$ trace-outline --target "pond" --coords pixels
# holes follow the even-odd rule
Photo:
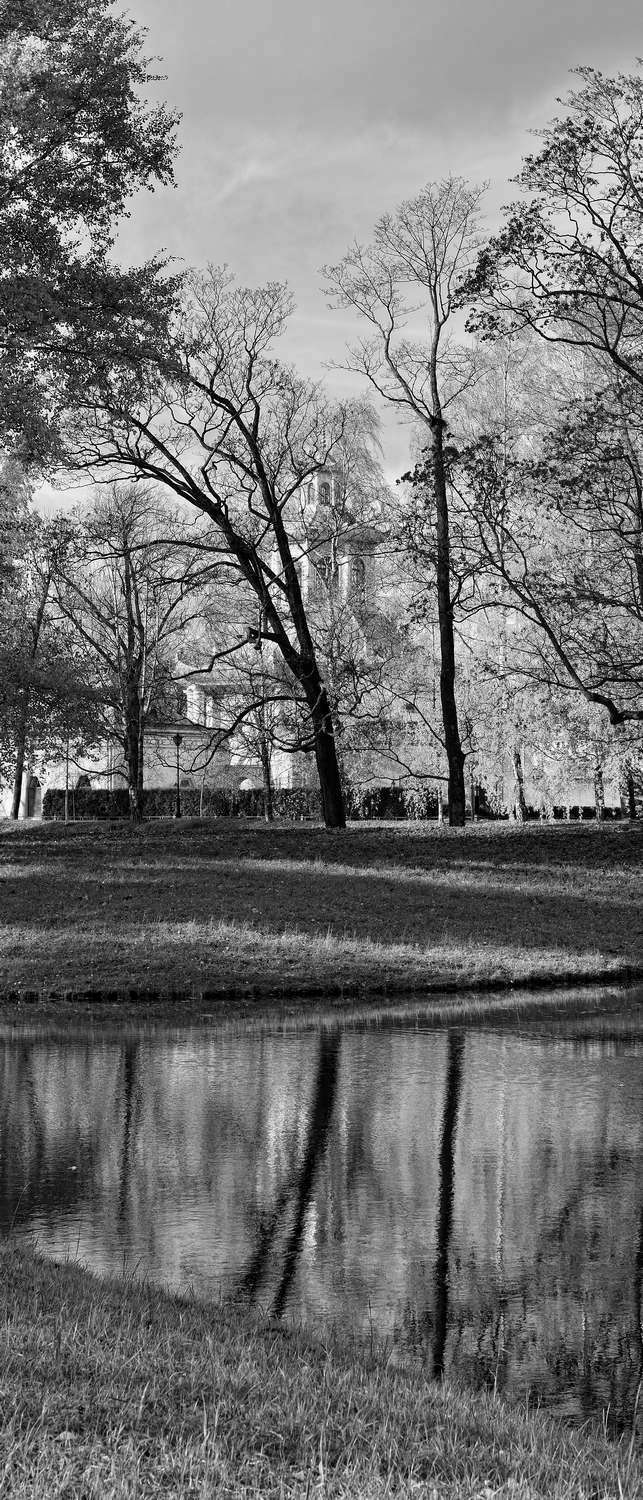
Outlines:
[[[631,1002],[623,1010],[518,1026],[435,1029],[422,1022],[320,1028],[129,1033],[117,1040],[86,1033],[59,1037],[14,1031],[1,1035],[0,1220],[3,1234],[30,1240],[49,1256],[77,1258],[99,1272],[143,1274],[167,1286],[252,1302],[269,1313],[320,1328],[329,1324],[395,1348],[395,1357],[425,1359],[433,1373],[523,1396],[527,1391],[575,1421],[608,1409],[616,1429],[629,1421],[642,1366],[640,1319],[643,1264],[643,1007]]]

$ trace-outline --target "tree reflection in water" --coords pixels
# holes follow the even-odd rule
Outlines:
[[[130,1185],[131,1146],[133,1127],[133,1117],[135,1108],[137,1069],[139,1046],[137,1042],[127,1041],[123,1048],[123,1130],[119,1182],[117,1216],[120,1224],[125,1223]]]
[[[608,1407],[615,1426],[628,1423],[643,1365],[640,1320],[643,1244],[640,1186],[643,1155],[643,1026],[628,1013],[595,1036],[581,1023],[570,1038],[532,1033],[385,1027],[314,1032],[142,1034],[118,1039],[10,1035],[0,1040],[0,1229],[18,1238],[35,1236],[44,1253],[76,1256],[99,1271],[118,1275],[126,1264],[167,1286],[196,1288],[202,1296],[235,1295],[318,1326],[339,1323],[367,1336],[371,1326],[429,1361],[434,1374],[523,1395],[528,1390],[579,1418]]]
[[[455,1152],[455,1144],[461,1087],[464,1045],[463,1032],[450,1031],[448,1036],[446,1081],[439,1163],[439,1187],[437,1233],[437,1250],[435,1266],[435,1308],[432,1370],[434,1378],[441,1379],[443,1375],[448,1322],[449,1278],[449,1254],[453,1216]]]
[[[299,1167],[294,1164],[292,1175],[283,1186],[269,1219],[260,1225],[256,1250],[241,1282],[244,1292],[254,1300],[268,1272],[275,1273],[276,1242],[289,1208],[292,1213],[292,1223],[281,1257],[281,1270],[272,1302],[273,1316],[282,1316],[295,1274],[307,1213],[311,1200],[317,1169],[325,1151],[336,1097],[341,1043],[341,1031],[324,1029],[320,1034],[317,1068],[304,1153]]]

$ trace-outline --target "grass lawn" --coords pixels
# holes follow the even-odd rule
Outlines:
[[[143,997],[156,1006],[181,1001],[181,1015],[207,1012],[224,1002],[246,998],[247,1008],[260,999],[393,995],[403,990],[429,992],[642,976],[643,972],[643,827],[626,823],[532,825],[476,824],[461,831],[430,824],[353,825],[342,835],[309,824],[269,826],[236,820],[184,821],[131,826],[122,823],[0,825],[0,988],[5,1016],[29,1003],[40,1011],[74,997]]]
[[[188,1018],[215,1013],[258,1014],[262,1000],[357,997],[454,988],[451,1003],[461,1009],[472,987],[643,975],[641,876],[643,830],[626,824],[513,828],[480,825],[458,832],[435,826],[354,826],[341,836],[307,825],[274,828],[223,820],[212,823],[150,824],[0,825],[0,1014],[6,1019],[138,1016],[145,997],[149,1016]],[[171,1296],[133,1281],[100,1283],[78,1266],[49,1264],[7,1242],[0,1249],[0,1494],[16,1500],[149,1500],[154,1496],[374,1500],[389,1496],[445,1500],[639,1500],[643,1485],[632,1437],[611,1444],[600,1430],[568,1431],[544,1414],[511,1409],[498,1399],[433,1384],[424,1370],[396,1367],[391,1350],[352,1348],[339,1339],[288,1332],[236,1309]]]
[[[423,1370],[396,1369],[383,1350],[373,1354],[256,1323],[246,1313],[168,1296],[144,1284],[98,1282],[76,1265],[55,1266],[7,1246],[1,1251],[0,1493],[14,1500],[144,1500],[150,1497],[231,1497],[372,1500],[393,1496],[432,1500],[633,1500],[643,1493],[642,1477],[631,1436],[611,1444],[600,1431],[569,1432],[543,1413],[513,1410],[492,1396],[471,1396],[431,1382]]]

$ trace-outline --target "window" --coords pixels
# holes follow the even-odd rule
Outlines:
[[[323,481],[320,486],[320,500],[322,505],[330,505],[331,493],[330,485],[327,481]]]

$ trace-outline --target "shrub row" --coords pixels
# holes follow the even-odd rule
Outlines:
[[[424,819],[437,817],[437,792],[433,789],[412,790],[393,786],[376,786],[365,790],[351,789],[347,796],[347,813],[351,819]],[[215,816],[262,818],[264,814],[264,797],[261,789],[234,790],[222,788],[205,788],[202,797],[198,788],[180,788],[182,817]],[[69,791],[68,815],[75,820],[128,818],[129,800],[126,788],[114,790],[94,789],[83,786]],[[310,788],[274,788],[273,793],[273,812],[275,817],[296,821],[321,819],[321,800],[319,790]],[[174,788],[149,788],[144,793],[144,811],[147,818],[172,817],[175,811],[176,795]],[[65,813],[65,789],[54,788],[46,791],[43,798],[43,818],[50,820],[63,820]]]
[[[202,797],[199,788],[181,788],[180,795],[182,817],[237,817],[262,818],[264,811],[263,793],[259,788],[236,791],[224,788],[205,788]],[[129,798],[125,787],[114,790],[81,788],[69,791],[68,815],[75,820],[103,819],[121,819],[129,817]],[[321,801],[318,789],[274,789],[273,796],[274,817],[296,820],[321,818]],[[144,813],[147,818],[173,817],[175,811],[176,795],[174,788],[149,788],[144,792]],[[65,789],[53,788],[46,791],[43,798],[43,819],[62,820],[65,814]]]
[[[349,789],[346,799],[348,818],[356,820],[428,820],[437,818],[438,796],[435,788],[413,789],[394,786],[376,786],[365,789]],[[262,789],[246,789],[239,791],[223,788],[205,788],[202,797],[198,788],[181,787],[181,813],[183,817],[237,817],[260,818],[264,817],[264,799]],[[74,820],[105,819],[125,819],[129,817],[129,802],[127,790],[92,789],[84,786],[69,790],[69,817]],[[273,812],[276,819],[321,821],[321,802],[319,790],[311,788],[274,788],[273,793]],[[173,817],[175,810],[175,788],[149,788],[144,793],[144,811],[147,818]],[[54,788],[46,791],[43,798],[43,819],[64,820],[65,789]],[[595,818],[595,808],[574,806],[568,810],[557,806],[549,810],[549,816],[557,820],[568,817],[582,820]],[[493,816],[481,788],[476,797],[476,811],[481,818]],[[621,809],[606,808],[604,816],[609,819],[622,817]],[[527,818],[537,820],[545,816],[542,810],[529,808]]]

